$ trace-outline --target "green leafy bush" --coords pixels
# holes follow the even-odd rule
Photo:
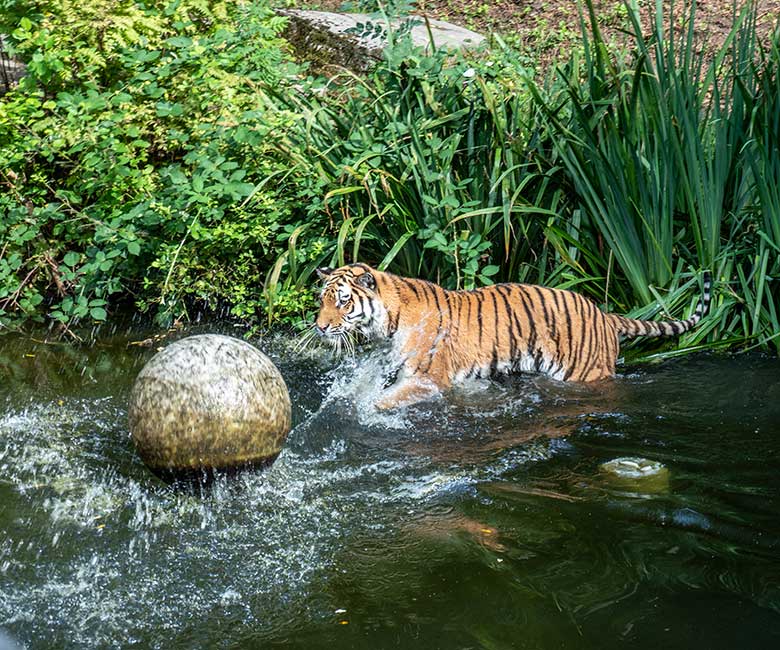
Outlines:
[[[26,11],[12,30],[14,48],[28,60],[28,74],[19,87],[0,100],[0,242],[0,324],[48,317],[66,324],[81,317],[104,321],[110,298],[132,294],[142,309],[153,308],[162,323],[183,314],[188,304],[228,305],[235,316],[249,317],[263,300],[261,285],[265,272],[285,245],[277,239],[296,199],[297,186],[268,155],[275,132],[284,128],[288,115],[268,112],[266,91],[286,86],[296,71],[278,34],[284,23],[263,3],[190,0],[167,2],[94,2],[83,12],[77,2],[34,2],[35,12]]]
[[[583,25],[581,50],[540,84],[525,62],[497,39],[494,49],[468,54],[416,49],[409,38],[409,21],[395,32],[387,26],[388,11],[407,11],[408,2],[382,3],[375,20],[391,41],[384,61],[364,78],[346,73],[329,80],[306,78],[289,59],[279,34],[283,24],[265,4],[223,0],[96,1],[83,13],[74,2],[0,0],[5,11],[0,30],[12,34],[12,45],[30,64],[28,77],[0,105],[0,324],[50,318],[67,326],[75,319],[104,320],[113,306],[127,299],[166,322],[203,307],[248,320],[295,321],[312,309],[315,267],[362,260],[402,274],[430,278],[450,287],[469,288],[497,281],[530,281],[580,290],[606,307],[644,317],[684,317],[698,301],[700,269],[712,268],[718,284],[711,317],[682,341],[689,348],[743,344],[780,347],[777,301],[780,264],[779,52],[776,35],[768,48],[756,43],[755,7],[748,5],[723,48],[710,60],[698,51],[693,34],[694,5],[682,13],[683,30],[669,36],[669,25],[681,24],[674,5],[658,0],[651,34],[642,35],[636,3],[626,2],[626,16],[634,33],[631,53],[612,52],[601,37],[590,1],[590,31]]]
[[[526,156],[529,137],[524,125],[527,120],[530,95],[524,88],[524,69],[508,50],[489,59],[480,55],[468,57],[441,50],[427,53],[398,34],[385,59],[365,80],[348,75],[331,81],[316,92],[279,98],[280,105],[304,116],[280,143],[281,154],[297,167],[310,169],[326,190],[323,207],[333,218],[336,243],[330,261],[336,265],[359,258],[406,275],[433,277],[447,286],[471,288],[501,278],[532,274],[526,266],[531,248],[539,244],[556,194],[537,193],[544,180]],[[538,274],[539,266],[532,263],[533,273]]]

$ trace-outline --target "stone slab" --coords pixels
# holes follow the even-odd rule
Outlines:
[[[374,34],[359,36],[348,31],[370,23],[382,25],[381,20],[368,14],[339,13],[307,10],[279,10],[280,14],[286,16],[289,21],[286,36],[300,57],[320,65],[339,65],[358,71],[366,71],[380,59],[387,40]],[[486,39],[483,35],[441,20],[429,19],[427,26],[422,18],[413,16],[422,22],[412,28],[412,39],[415,44],[426,49],[431,49],[431,39],[435,48],[459,49],[476,47]],[[390,25],[398,26],[399,20]]]

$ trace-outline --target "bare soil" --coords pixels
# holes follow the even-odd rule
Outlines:
[[[416,13],[448,21],[487,35],[494,33],[531,58],[544,64],[562,58],[579,42],[580,26],[580,14],[576,3],[571,0],[418,0]],[[701,0],[696,3],[694,29],[698,45],[706,51],[715,51],[726,39],[734,24],[734,0]],[[631,29],[623,0],[594,0],[600,28],[607,41],[620,44]],[[765,40],[777,28],[780,17],[780,0],[756,0],[758,33]],[[300,4],[307,8],[338,12],[344,0],[301,0]],[[644,31],[649,31],[649,26],[654,18],[655,0],[639,0]],[[674,6],[676,27],[681,29],[684,9],[690,2],[664,2],[665,9]],[[738,0],[739,8],[745,3]]]

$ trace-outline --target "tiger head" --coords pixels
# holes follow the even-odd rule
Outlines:
[[[353,264],[336,269],[322,268],[317,270],[318,276],[325,281],[320,294],[320,306],[314,329],[323,337],[334,342],[348,340],[355,334],[360,334],[368,338],[376,338],[384,332],[387,318],[387,313],[377,291],[377,271],[363,264]]]

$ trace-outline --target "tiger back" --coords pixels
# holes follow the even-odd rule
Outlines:
[[[363,264],[353,264],[336,269],[321,269],[317,272],[324,280],[315,328],[320,335],[339,346],[357,333],[370,339],[384,338],[392,340],[400,370],[396,383],[388,389],[378,405],[383,408],[405,405],[431,396],[466,378],[490,376],[497,373],[540,372],[562,381],[592,382],[614,376],[621,339],[639,336],[676,336],[694,327],[708,311],[710,300],[710,275],[705,271],[703,296],[695,312],[689,319],[680,321],[643,321],[603,312],[589,299],[570,291],[517,283],[499,284],[468,291],[451,291],[424,280],[406,278],[377,270]]]

